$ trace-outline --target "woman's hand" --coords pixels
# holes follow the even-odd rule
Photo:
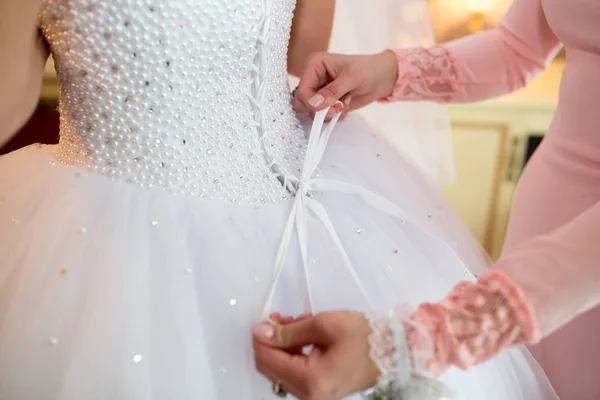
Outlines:
[[[311,114],[332,106],[340,99],[344,104],[344,112],[346,112],[360,108],[380,99],[391,95],[396,83],[398,73],[397,56],[389,51],[374,55],[342,55],[326,53],[314,53],[309,57],[301,77],[301,81],[294,95],[294,108],[298,113]]]
[[[370,357],[370,349],[368,339],[371,334],[371,329],[369,323],[362,313],[341,311],[308,316],[292,322],[286,319],[281,323],[263,323],[255,326],[253,342],[257,369],[270,381],[279,383],[283,389],[301,400],[333,400],[343,398],[353,393],[360,392],[374,386],[379,375],[379,371]],[[297,350],[313,345],[309,355]]]

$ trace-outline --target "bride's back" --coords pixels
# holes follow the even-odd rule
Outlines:
[[[243,203],[278,202],[287,194],[269,167],[275,162],[286,173],[296,174],[300,168],[306,140],[290,107],[290,96],[287,80],[287,50],[295,0],[267,2],[261,0],[203,1],[184,0],[151,2],[145,1],[130,1],[118,6],[113,2],[56,0],[44,2],[40,20],[41,29],[54,55],[60,86],[61,138],[59,158],[65,164],[83,164],[96,171],[124,181],[162,188],[172,192]]]

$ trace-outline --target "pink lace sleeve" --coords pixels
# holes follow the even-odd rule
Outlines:
[[[381,373],[374,392],[380,395],[372,398],[400,398],[439,399],[448,397],[452,393],[435,378],[452,366],[467,369],[489,359],[504,349],[517,344],[538,342],[540,335],[531,305],[520,288],[501,272],[489,271],[476,282],[460,282],[444,300],[438,303],[424,303],[409,316],[397,308],[395,316],[389,317],[367,316],[373,333],[369,339],[372,359]]]
[[[512,92],[524,86],[550,62],[560,50],[561,44],[548,25],[540,0],[514,0],[509,10],[496,29],[488,30],[453,41],[443,45],[429,48],[419,48],[392,50],[398,57],[398,78],[396,87],[391,96],[381,101],[418,100],[426,100],[444,103],[462,101],[468,102],[492,98]]]
[[[396,99],[411,100],[433,100],[439,102],[450,102],[458,90],[459,72],[455,65],[455,61],[449,50],[441,46],[435,46],[431,48],[421,48],[390,50],[395,53],[398,59],[398,78],[394,91],[388,100]]]
[[[432,347],[432,355],[426,366],[432,374],[439,375],[451,366],[467,369],[487,360],[506,348],[517,344],[537,342],[540,338],[532,307],[526,299],[524,293],[505,275],[499,272],[487,272],[476,282],[461,282],[442,302],[434,304],[428,303],[423,304],[410,316],[410,320],[422,329],[417,329],[413,326],[407,326],[407,339],[412,351],[418,350],[425,344]]]
[[[445,299],[438,303],[424,303],[409,315],[405,313],[389,318],[370,319],[373,332],[370,342],[373,358],[381,373],[379,387],[384,389],[401,376],[400,389],[421,395],[422,391],[439,390],[434,378],[451,366],[467,369],[489,359],[504,349],[514,345],[535,343],[585,312],[600,305],[600,269],[598,263],[600,252],[598,241],[600,234],[600,201],[578,216],[552,232],[534,238],[511,250],[476,282],[463,282],[457,285]]]

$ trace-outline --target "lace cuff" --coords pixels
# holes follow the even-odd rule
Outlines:
[[[459,70],[456,65],[456,60],[449,50],[441,46],[434,46],[430,48],[418,48],[394,50],[387,50],[396,54],[398,61],[398,78],[392,95],[380,101],[385,102],[404,100],[429,100],[439,102],[450,102],[458,92]]]
[[[442,374],[451,364],[465,370],[489,359],[504,349],[519,344],[536,342],[540,335],[532,307],[521,290],[504,274],[497,272],[488,272],[481,277],[477,283],[463,282],[457,285],[454,289],[442,302],[434,304],[422,304],[411,316],[411,320],[427,332],[432,341],[433,349],[433,356],[427,363],[427,370],[435,375]],[[420,342],[411,342],[411,346],[420,346]],[[414,339],[414,335],[408,337]]]
[[[371,357],[380,372],[379,380],[372,393],[365,397],[369,400],[395,400],[405,399],[436,400],[449,397],[450,393],[446,386],[435,380],[423,367],[426,360],[430,359],[432,349],[424,346],[412,350],[409,345],[407,326],[413,325],[409,320],[401,318],[388,318],[377,316],[367,316],[372,330],[372,334],[369,339],[369,343],[371,351]]]
[[[369,342],[372,358],[380,372],[379,381],[370,399],[411,399],[430,400],[451,397],[447,388],[434,378],[453,365],[465,370],[489,359],[504,349],[517,344],[534,343],[541,338],[532,307],[521,290],[503,273],[493,271],[485,274],[476,282],[460,282],[441,303],[423,303],[408,319],[398,315],[391,318],[369,317],[372,333]]]

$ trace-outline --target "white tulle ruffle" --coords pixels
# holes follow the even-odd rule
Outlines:
[[[255,370],[250,338],[252,325],[259,320],[266,299],[278,246],[294,200],[251,206],[169,194],[160,190],[143,188],[58,163],[54,156],[55,148],[33,146],[0,158],[0,387],[0,398],[15,400],[47,399],[58,400],[104,399],[129,400],[184,399],[270,399],[271,387]],[[413,222],[400,221],[367,207],[362,199],[345,193],[320,193],[317,200],[325,207],[365,292],[363,296],[320,221],[308,217],[308,275],[304,271],[297,242],[293,240],[272,300],[273,309],[292,316],[305,311],[309,287],[315,311],[351,309],[385,315],[399,302],[414,306],[424,301],[438,301],[460,280],[473,278],[466,265],[477,271],[487,267],[487,260],[464,226],[434,187],[383,141],[362,120],[351,117],[337,126],[320,165],[320,176],[359,185],[389,199],[413,218]],[[452,371],[441,377],[459,400],[522,400],[543,399],[548,386],[543,373],[524,350],[516,348],[467,373]]]

